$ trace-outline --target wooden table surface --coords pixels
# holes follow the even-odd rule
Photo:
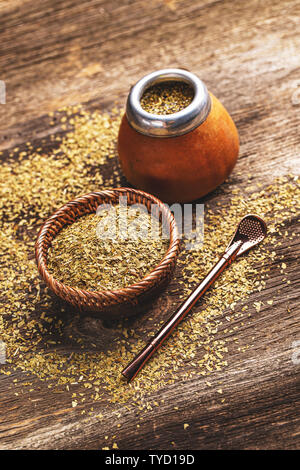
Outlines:
[[[198,74],[227,108],[236,122],[241,138],[240,157],[234,173],[237,187],[244,187],[250,171],[256,181],[264,185],[273,181],[275,177],[299,172],[300,116],[300,3],[295,0],[238,1],[178,0],[110,0],[10,0],[0,2],[0,79],[6,82],[7,103],[0,106],[0,150],[5,152],[28,141],[46,141],[54,131],[45,116],[63,106],[84,103],[87,108],[107,110],[116,99],[123,105],[130,86],[144,74],[163,67],[184,67]],[[120,449],[224,449],[275,448],[296,449],[300,442],[299,411],[299,366],[292,362],[292,342],[300,340],[299,319],[299,273],[296,269],[300,243],[295,239],[292,246],[283,240],[279,253],[288,259],[290,285],[278,293],[280,281],[275,271],[267,292],[278,297],[275,306],[264,311],[254,324],[252,330],[240,333],[255,338],[255,347],[248,356],[233,355],[228,368],[216,376],[227,384],[223,403],[219,400],[216,381],[209,390],[203,386],[204,378],[192,378],[168,385],[154,393],[153,398],[165,403],[145,415],[142,425],[137,433],[135,412],[120,404],[117,409],[123,420],[122,428],[118,428],[113,418],[116,407],[100,401],[91,415],[83,416],[70,406],[70,397],[63,394],[52,394],[38,378],[32,376],[34,393],[14,395],[28,378],[19,370],[8,376],[0,376],[0,447],[4,449],[100,449],[106,445],[105,435],[114,436]],[[229,192],[212,193],[208,199],[216,203],[230,197]],[[166,295],[156,302],[152,312],[154,317],[166,304]],[[266,301],[266,295],[264,291],[255,294],[251,301]],[[91,320],[91,336],[103,327]],[[100,425],[94,414],[104,413],[104,420]],[[174,395],[179,409],[174,413]],[[11,387],[17,377],[19,385]],[[185,431],[182,423],[190,423]],[[90,329],[85,325],[85,336]]]

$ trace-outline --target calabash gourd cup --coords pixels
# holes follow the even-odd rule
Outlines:
[[[35,253],[38,269],[42,278],[50,289],[63,300],[71,304],[82,312],[90,312],[100,317],[109,318],[132,315],[141,309],[161,291],[171,278],[175,268],[179,250],[180,239],[175,219],[168,207],[155,197],[142,191],[126,188],[116,188],[118,189],[105,190],[84,195],[68,203],[62,207],[49,218],[40,229],[35,246]],[[127,197],[127,205],[140,204],[145,206],[149,213],[156,214],[169,228],[170,241],[168,249],[159,264],[140,281],[127,287],[116,290],[89,291],[68,286],[55,278],[47,269],[47,255],[53,239],[66,225],[70,225],[80,217],[91,213],[95,213],[100,204],[118,204],[120,196]]]
[[[214,189],[226,179],[232,170],[237,160],[239,149],[239,139],[236,127],[228,112],[214,95],[208,92],[204,83],[195,75],[185,70],[179,69],[164,69],[152,73],[144,77],[133,86],[128,96],[125,114],[120,125],[118,140],[118,152],[120,164],[127,179],[132,185],[155,195],[166,202],[185,202],[194,200],[205,195]],[[188,83],[195,93],[192,101],[187,107],[176,113],[164,115],[152,114],[143,109],[140,102],[144,92],[151,86],[159,83],[172,81]]]

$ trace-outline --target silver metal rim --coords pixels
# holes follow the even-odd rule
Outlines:
[[[173,137],[185,134],[196,128],[206,120],[211,108],[211,100],[207,89],[204,83],[194,74],[182,69],[162,69],[147,75],[141,79],[132,87],[128,96],[126,107],[126,114],[130,125],[137,131],[145,135],[156,137]],[[165,81],[178,81],[190,84],[194,92],[194,97],[190,105],[176,113],[165,115],[150,114],[142,108],[140,101],[144,91],[152,85]]]

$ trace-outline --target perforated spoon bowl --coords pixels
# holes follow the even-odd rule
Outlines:
[[[162,327],[146,346],[131,362],[122,372],[123,376],[129,381],[133,379],[160,346],[169,336],[173,330],[183,319],[195,304],[229,264],[236,258],[261,242],[266,237],[267,229],[265,222],[260,217],[251,214],[244,217],[240,222],[235,233],[221,258],[188,298],[184,301],[178,309]]]

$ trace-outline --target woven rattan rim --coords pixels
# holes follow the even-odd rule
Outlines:
[[[174,270],[179,251],[180,239],[175,219],[168,207],[155,197],[142,191],[129,188],[119,188],[90,193],[77,198],[63,206],[48,219],[40,229],[35,246],[35,254],[39,273],[50,289],[57,295],[68,302],[80,308],[95,311],[126,302],[137,303],[137,298],[154,288],[158,287]],[[142,204],[146,206],[149,213],[153,204],[157,205],[158,210],[162,213],[170,228],[170,243],[165,255],[161,261],[153,270],[137,283],[117,290],[91,291],[70,287],[55,279],[47,269],[47,253],[53,239],[64,226],[72,223],[79,217],[86,214],[95,212],[99,205],[105,203],[117,203],[120,196],[126,196],[129,204]]]

